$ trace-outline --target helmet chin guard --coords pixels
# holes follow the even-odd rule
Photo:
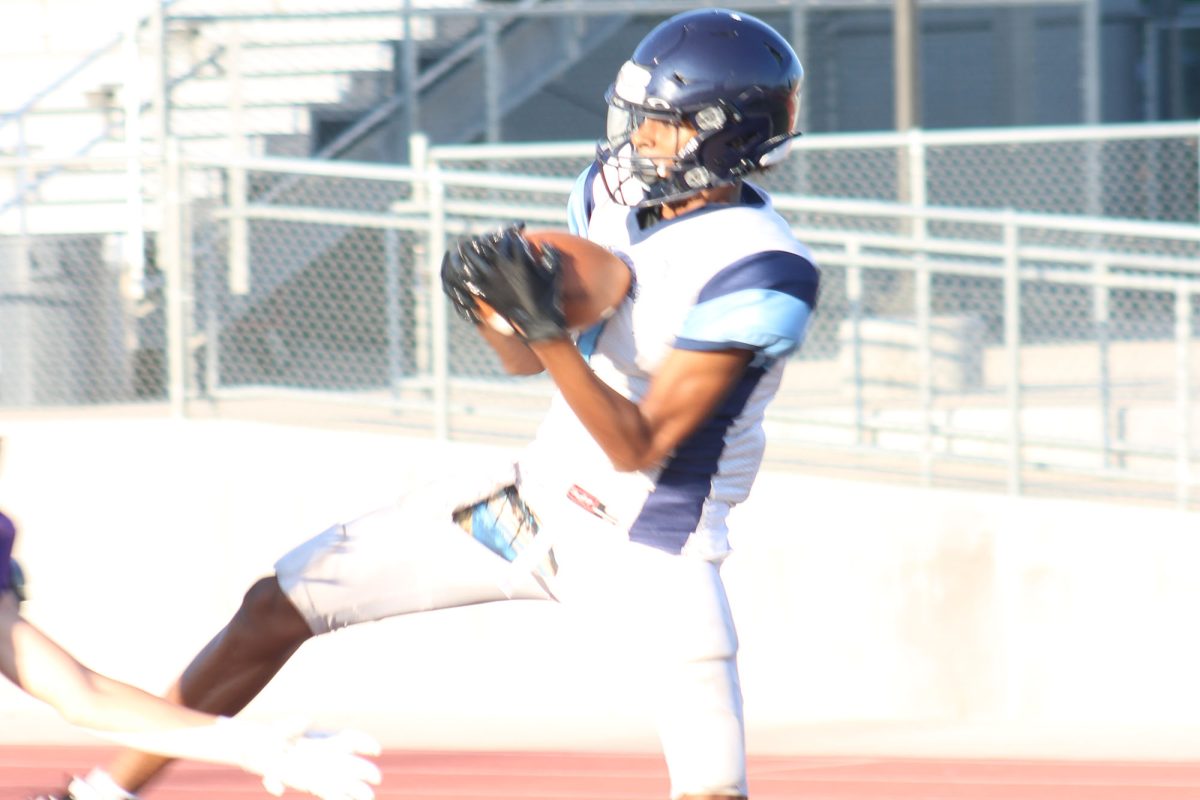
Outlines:
[[[775,30],[749,15],[718,8],[682,13],[662,23],[644,38],[605,95],[609,106],[606,137],[597,144],[597,157],[606,188],[616,202],[635,207],[646,207],[683,200],[705,190],[738,182],[743,176],[783,161],[789,151],[798,112],[804,70],[791,47]],[[697,134],[672,156],[648,158],[638,155],[631,139],[646,118],[677,125],[688,124]]]

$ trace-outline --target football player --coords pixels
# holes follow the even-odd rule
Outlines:
[[[24,691],[55,708],[66,720],[112,741],[162,754],[237,766],[263,777],[264,788],[279,797],[288,786],[327,800],[371,800],[374,795],[369,784],[379,782],[379,770],[361,755],[378,754],[378,745],[367,735],[352,731],[326,734],[297,727],[256,724],[211,715],[178,706],[86,668],[20,613],[24,584],[23,572],[11,557],[16,528],[8,516],[0,512],[0,672]],[[101,772],[93,773],[89,782],[79,778],[72,782],[71,795],[81,800],[120,790]]]
[[[462,465],[377,512],[334,526],[279,559],[274,574],[253,584],[233,619],[195,659],[168,696],[213,713],[233,714],[251,700],[308,637],[392,615],[515,598],[553,599],[579,610],[634,668],[628,677],[653,701],[674,799],[747,798],[743,712],[737,665],[737,639],[719,568],[729,549],[726,520],[731,507],[747,497],[764,453],[763,416],[816,305],[820,273],[763,191],[745,178],[782,160],[795,136],[803,70],[790,44],[768,25],[746,14],[707,8],[671,17],[643,38],[608,90],[608,132],[568,203],[571,230],[618,253],[632,272],[635,286],[610,318],[576,338],[568,333],[556,291],[560,274],[552,247],[532,248],[518,226],[454,243],[443,260],[443,286],[462,316],[477,322],[479,298],[519,331],[515,337],[478,325],[510,373],[548,372],[558,391],[541,429],[516,462],[470,475]],[[109,769],[123,793],[100,799],[129,798],[163,766],[164,759],[126,752]]]

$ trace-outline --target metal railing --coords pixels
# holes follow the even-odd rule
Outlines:
[[[1198,123],[1168,125],[804,137],[788,162],[764,177],[778,207],[823,269],[823,294],[807,342],[791,365],[768,420],[774,461],[859,467],[869,461],[925,485],[988,486],[1014,492],[1103,493],[1196,507],[1200,307],[1200,225],[1195,221]],[[100,319],[96,310],[112,306],[118,279],[90,234],[5,232],[0,267],[20,253],[22,283],[0,286],[5,311],[0,406],[30,407],[166,399],[177,414],[303,403],[308,422],[327,422],[349,409],[437,436],[526,436],[550,392],[547,381],[506,378],[472,330],[446,312],[436,276],[447,237],[517,219],[548,228],[565,224],[564,198],[594,149],[588,142],[427,147],[415,141],[416,166],[277,159],[190,159],[171,147],[148,216],[163,222],[153,241],[154,284],[129,316]],[[1135,195],[1137,186],[1176,222],[1089,216],[1080,212]],[[895,203],[899,163],[913,170],[915,197],[956,202]],[[1010,205],[1029,196],[1042,198],[1062,185],[1052,213]],[[58,209],[92,221],[98,214],[84,203]],[[1102,164],[1103,182],[1078,172]],[[1148,154],[1171,168],[1147,171]],[[116,225],[107,236],[120,241],[126,228]]]
[[[911,474],[927,485],[944,483],[948,464],[991,469],[989,480],[1019,494],[1053,474],[1058,481],[1109,481],[1187,509],[1197,501],[1196,392],[1200,366],[1193,344],[1200,328],[1200,226],[993,210],[960,209],[783,194],[774,199],[823,268],[823,293],[817,321],[768,418],[774,442],[784,447],[898,455],[911,460]],[[517,218],[537,226],[561,226],[571,179],[484,170],[479,165],[523,158],[585,160],[591,146],[576,143],[556,146],[431,148],[423,167],[384,167],[273,160],[183,164],[185,170],[243,171],[259,181],[271,175],[309,181],[314,193],[324,184],[394,186],[404,198],[376,211],[249,202],[213,213],[219,224],[242,218],[264,246],[282,245],[288,230],[327,225],[383,235],[391,250],[381,258],[386,299],[376,311],[383,334],[375,391],[314,389],[250,379],[225,380],[229,357],[216,354],[233,340],[222,330],[217,301],[205,304],[213,318],[192,333],[175,362],[190,365],[203,350],[209,371],[175,382],[188,390],[176,399],[181,414],[189,397],[221,402],[254,396],[326,398],[387,408],[400,416],[421,413],[435,436],[457,436],[464,427],[528,423],[531,397],[547,396],[549,384],[504,379],[446,309],[436,279],[447,237]],[[182,274],[203,270],[189,263]],[[895,361],[909,365],[897,375]]]

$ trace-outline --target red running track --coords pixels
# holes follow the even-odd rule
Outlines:
[[[1179,800],[1200,798],[1200,762],[1161,762],[1064,761],[785,756],[752,757],[749,763],[752,800]],[[376,795],[381,800],[667,800],[666,770],[658,756],[562,753],[425,752],[389,751],[377,759],[385,775]],[[112,750],[107,748],[0,746],[0,800],[23,800],[35,792],[62,786],[65,775],[78,774],[103,761]],[[269,797],[253,777],[234,769],[180,761],[145,796],[146,800],[265,800]],[[300,798],[307,796],[290,792],[285,797]]]

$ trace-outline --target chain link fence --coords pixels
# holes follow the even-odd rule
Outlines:
[[[824,273],[820,308],[769,417],[772,463],[884,473],[933,485],[990,486],[1016,492],[1100,493],[1195,506],[1200,394],[1200,227],[1196,223],[1196,157],[1200,126],[1174,125],[804,138],[789,161],[765,177],[780,210],[814,251]],[[180,414],[250,415],[320,424],[369,422],[433,435],[519,439],[530,434],[549,396],[548,380],[507,378],[473,330],[446,310],[435,275],[447,237],[523,218],[531,227],[563,227],[565,195],[593,154],[588,142],[550,145],[432,147],[416,168],[277,159],[240,160],[169,157],[161,177],[151,167],[139,177],[157,192],[139,212],[152,223],[141,243],[125,207],[96,202],[21,204],[0,213],[0,404],[9,412],[47,407],[167,402]],[[1164,222],[1080,213],[1089,208],[1111,213],[1136,181],[1155,181]],[[1151,174],[1145,160],[1152,153],[1174,153],[1173,170]],[[144,246],[141,281],[131,281],[134,244]],[[1089,163],[1104,166],[1090,181],[1077,175]],[[1031,176],[1058,193],[1030,191]],[[87,177],[83,161],[69,171]]]

